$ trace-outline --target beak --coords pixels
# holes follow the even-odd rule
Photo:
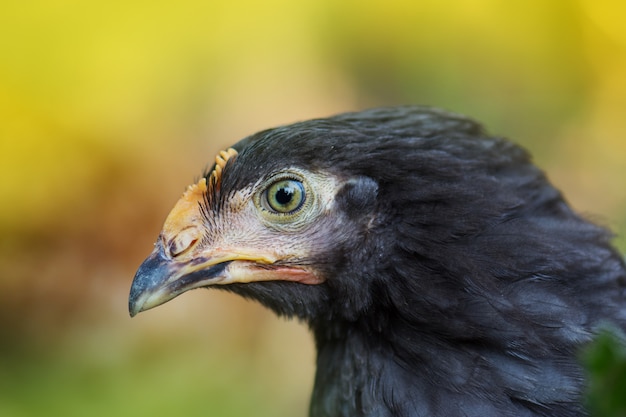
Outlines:
[[[132,282],[129,298],[129,312],[132,317],[141,312],[161,305],[185,292],[196,288],[227,284],[282,280],[311,285],[323,283],[323,279],[304,267],[292,266],[276,263],[277,259],[269,254],[264,256],[257,251],[249,250],[234,250],[225,252],[215,251],[207,256],[199,256],[183,261],[176,260],[167,255],[162,243],[158,241],[153,252],[140,266]]]
[[[196,259],[186,262],[176,262],[166,256],[162,245],[158,243],[150,256],[140,266],[132,282],[129,298],[129,310],[131,317],[142,311],[161,305],[188,290],[217,283],[227,277],[226,269],[231,260],[209,259]]]

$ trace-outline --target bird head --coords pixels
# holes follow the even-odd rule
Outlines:
[[[343,288],[338,278],[345,266],[353,264],[350,254],[355,242],[364,237],[374,220],[378,185],[371,178],[352,174],[332,165],[337,153],[344,153],[338,143],[327,149],[319,140],[313,143],[286,135],[284,128],[256,135],[217,155],[213,167],[195,184],[189,186],[167,217],[152,253],[141,265],[132,284],[129,302],[131,316],[164,303],[189,290],[202,287],[224,288],[257,299],[280,314],[310,319],[327,307],[334,286],[339,293],[350,294],[349,288]]]

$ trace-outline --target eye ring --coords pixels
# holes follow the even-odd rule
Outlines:
[[[271,183],[266,189],[263,194],[263,204],[266,209],[276,214],[293,214],[303,207],[307,198],[304,184],[300,180],[289,178],[283,178]]]

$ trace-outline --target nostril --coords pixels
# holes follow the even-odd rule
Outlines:
[[[198,240],[198,235],[197,231],[195,227],[191,227],[182,231],[176,236],[171,240],[168,246],[171,257],[174,258],[184,254],[194,247]]]

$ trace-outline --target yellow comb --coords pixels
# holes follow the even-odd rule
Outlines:
[[[215,158],[215,166],[209,177],[209,184],[213,187],[217,187],[218,189],[221,182],[221,178],[222,172],[228,160],[232,158],[238,154],[237,150],[230,148],[225,151],[220,151],[218,155]]]

